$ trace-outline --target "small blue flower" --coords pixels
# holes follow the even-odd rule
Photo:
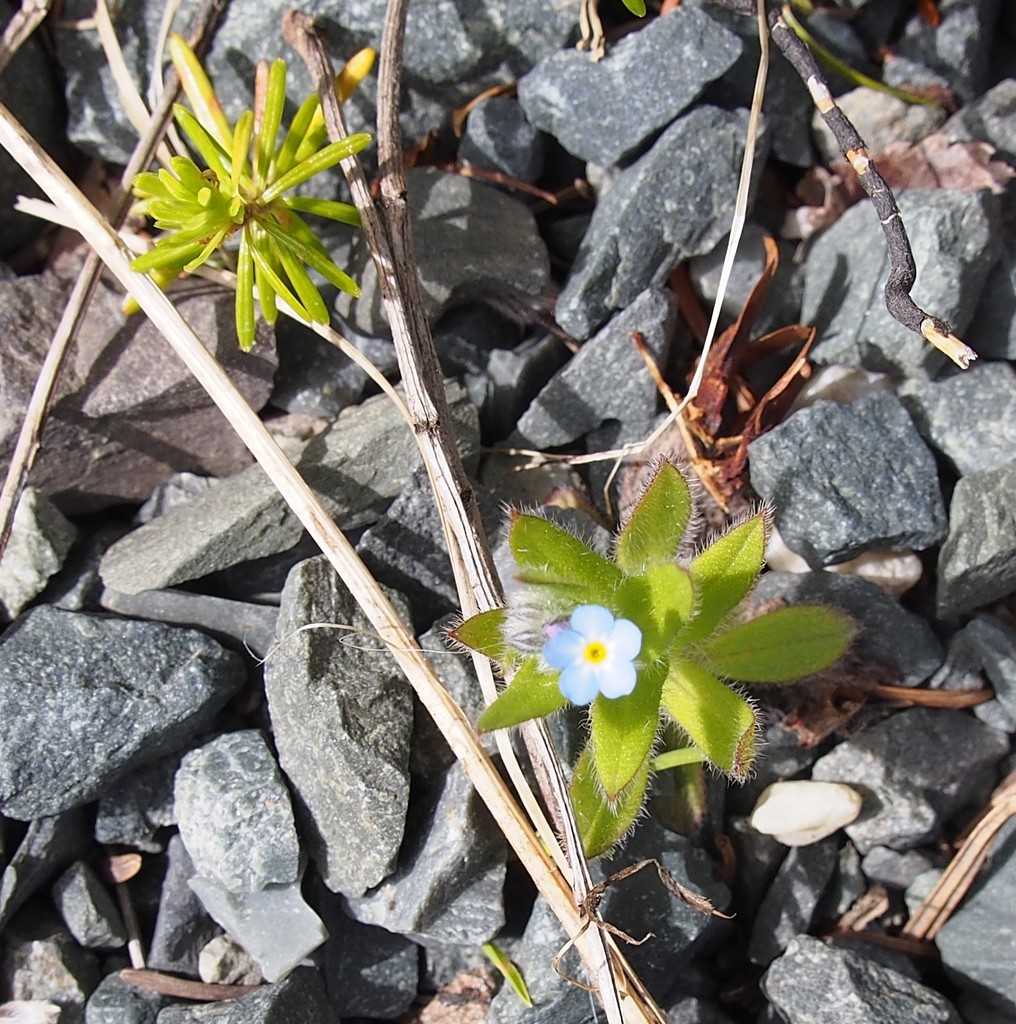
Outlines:
[[[543,659],[553,668],[561,670],[559,685],[562,694],[575,705],[588,705],[599,693],[608,698],[616,698],[630,694],[635,689],[637,674],[633,662],[641,650],[642,636],[640,629],[631,621],[614,617],[608,609],[598,605],[582,605],[575,609],[570,619],[570,627],[560,627],[542,647]]]

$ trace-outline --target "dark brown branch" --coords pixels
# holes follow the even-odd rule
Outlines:
[[[951,325],[917,307],[910,294],[916,278],[916,266],[906,229],[892,191],[879,172],[857,130],[835,102],[820,70],[808,47],[789,27],[778,4],[767,0],[767,16],[772,38],[807,87],[816,107],[835,138],[844,156],[851,165],[877,213],[886,239],[890,264],[890,273],[884,290],[886,306],[895,320],[933,345],[965,370],[977,357],[976,353],[952,333]],[[750,13],[755,8],[755,0],[714,0],[719,4],[738,13]]]

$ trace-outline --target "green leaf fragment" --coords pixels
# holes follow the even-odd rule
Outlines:
[[[837,661],[846,651],[856,633],[856,625],[846,614],[832,608],[800,605],[781,609],[736,626],[708,641],[700,650],[702,661],[719,675],[748,682],[767,683],[785,682],[823,670]]]
[[[253,346],[256,332],[254,302],[254,265],[247,231],[243,231],[241,235],[237,263],[237,287],[235,305],[235,319],[239,345],[243,351],[249,352]]]
[[[596,774],[590,746],[586,746],[575,768],[571,788],[571,797],[586,856],[591,858],[607,852],[626,835],[633,825],[644,803],[650,774],[649,759],[645,759],[628,786],[613,801],[607,798]]]
[[[693,507],[690,488],[683,474],[671,462],[662,462],[617,538],[616,553],[617,564],[627,573],[635,574],[674,559],[684,538]]]
[[[268,203],[322,171],[331,167],[361,150],[371,142],[371,136],[366,133],[358,133],[339,141],[331,143],[323,149],[302,161],[276,180],[263,193],[261,199],[263,203]]]
[[[481,949],[493,965],[502,975],[525,1006],[532,1008],[533,1002],[526,984],[520,970],[494,942],[487,942],[482,945]]]
[[[344,223],[357,228],[361,227],[360,214],[354,206],[343,202],[309,197],[293,196],[285,196],[280,201],[286,208]]]
[[[272,65],[269,73],[261,125],[257,135],[255,176],[260,184],[267,179],[284,111],[286,98],[286,62],[278,58]]]
[[[671,664],[669,674],[663,687],[662,706],[675,722],[684,729],[692,741],[712,764],[738,780],[746,777],[755,755],[756,712],[746,700],[704,668],[688,661],[676,660]]]
[[[529,654],[522,661],[512,680],[493,703],[487,707],[478,720],[477,727],[480,732],[488,732],[517,725],[523,722],[548,715],[566,706],[568,702],[558,687],[559,672],[541,669],[539,656]]]
[[[646,6],[644,0],[622,0],[627,9],[633,14],[638,17],[644,17],[646,14]]]

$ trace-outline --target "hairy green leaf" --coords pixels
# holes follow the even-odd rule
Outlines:
[[[770,683],[785,682],[820,671],[834,663],[845,653],[856,633],[856,625],[846,614],[832,608],[800,605],[781,609],[739,625],[709,640],[700,650],[701,658],[718,675],[747,682]]]
[[[746,778],[755,754],[756,713],[746,700],[704,668],[688,661],[674,660],[663,688],[662,705],[673,720],[685,730],[692,741],[711,763],[736,779]]]
[[[598,696],[592,704],[590,719],[590,741],[593,751],[596,774],[607,798],[614,799],[631,782],[650,753],[657,732],[662,688],[667,671],[666,662],[658,662],[639,670],[635,689],[631,695],[614,699]]]
[[[554,523],[540,516],[515,512],[512,517],[509,533],[509,545],[519,569],[518,579],[528,583],[545,584],[567,592],[577,603],[593,603],[604,604],[621,578],[621,573],[617,566]]]
[[[607,852],[621,840],[632,827],[644,803],[650,770],[648,756],[643,762],[628,786],[613,800],[608,800],[602,789],[594,767],[590,746],[586,746],[576,766],[571,787],[571,797],[586,856],[591,858]]]
[[[532,719],[545,716],[566,706],[569,701],[561,694],[558,684],[559,673],[555,671],[546,671],[540,668],[540,659],[535,655],[529,655],[523,659],[515,676],[494,702],[486,708],[476,725],[480,732],[488,732],[517,725]]]
[[[696,601],[696,613],[680,637],[682,643],[692,643],[707,638],[747,595],[758,578],[763,566],[768,528],[768,512],[761,511],[756,515],[730,530],[718,538],[695,557],[690,566],[690,573]]]
[[[661,463],[617,538],[616,555],[617,562],[626,573],[636,574],[674,559],[684,538],[692,510],[692,496],[686,479],[677,467],[666,461]]]
[[[613,604],[619,616],[635,622],[643,632],[643,644],[640,657],[643,662],[651,662],[668,651],[675,637],[682,629],[691,613],[693,602],[692,584],[688,572],[671,561],[654,567],[642,575],[626,577],[614,591]]]
[[[448,636],[461,644],[496,661],[500,661],[504,656],[506,647],[502,632],[507,610],[500,608],[479,613],[449,631]]]

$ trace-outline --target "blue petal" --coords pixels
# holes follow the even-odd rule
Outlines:
[[[608,609],[599,605],[583,605],[576,608],[570,619],[571,628],[588,640],[606,640],[615,621],[614,617]]]
[[[607,644],[611,656],[631,661],[637,656],[641,648],[642,638],[641,629],[628,619],[617,619],[614,623]]]
[[[580,634],[571,629],[561,628],[543,645],[542,654],[547,664],[556,669],[565,669],[581,657],[586,641]]]
[[[559,681],[559,688],[561,692],[571,703],[581,706],[589,704],[598,694],[598,672],[586,662],[577,662],[567,667],[561,674]]]
[[[637,679],[636,669],[630,660],[612,660],[599,667],[598,678],[600,694],[608,698],[613,699],[631,694],[635,687]]]

